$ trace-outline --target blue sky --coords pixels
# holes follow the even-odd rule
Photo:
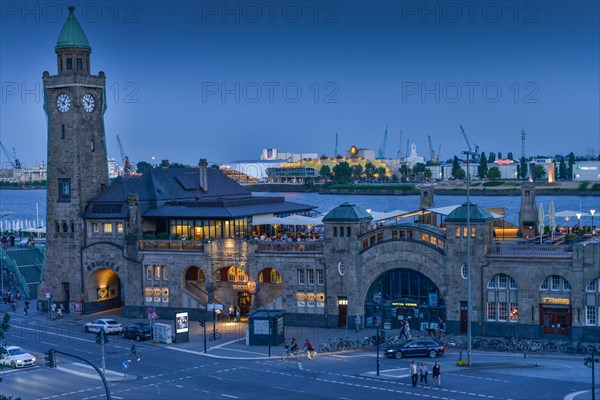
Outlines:
[[[109,156],[118,157],[116,134],[120,136],[126,151],[133,161],[150,161],[152,157],[193,164],[203,157],[215,162],[258,158],[262,148],[277,148],[283,151],[333,154],[337,131],[341,153],[353,145],[379,150],[388,124],[387,156],[395,156],[400,146],[399,131],[403,131],[402,151],[406,152],[406,140],[416,143],[419,154],[428,154],[427,135],[431,136],[436,153],[441,143],[443,160],[465,149],[458,124],[482,150],[521,155],[520,130],[526,128],[528,155],[600,152],[599,98],[600,8],[597,1],[490,2],[354,1],[288,1],[254,2],[135,1],[23,2],[1,1],[0,38],[0,80],[2,84],[0,119],[0,141],[9,148],[15,147],[20,159],[30,166],[46,159],[46,122],[42,107],[42,71],[56,74],[54,45],[68,14],[66,4],[76,4],[76,15],[92,45],[92,73],[106,72],[108,104],[105,120]]]

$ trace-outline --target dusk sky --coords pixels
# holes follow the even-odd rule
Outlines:
[[[416,143],[419,155],[428,156],[427,134],[431,136],[436,153],[441,143],[443,161],[466,149],[458,124],[483,151],[521,154],[520,131],[525,127],[527,155],[596,154],[600,153],[600,52],[599,1],[482,2],[362,1],[274,1],[269,2],[123,1],[35,2],[1,1],[0,50],[1,98],[0,139],[7,148],[15,147],[19,157],[28,167],[46,160],[47,129],[43,108],[42,71],[57,74],[54,48],[71,3],[92,47],[91,73],[106,72],[108,109],[105,114],[106,136],[109,156],[119,158],[116,135],[120,136],[128,156],[135,162],[166,159],[195,165],[201,157],[213,162],[258,159],[262,148],[277,148],[282,151],[333,155],[337,131],[340,154],[353,145],[379,150],[388,124],[387,157],[396,157],[400,144],[399,131],[403,131],[402,152],[406,151],[406,139]]]

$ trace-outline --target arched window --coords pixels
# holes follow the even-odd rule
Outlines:
[[[230,267],[228,273],[228,281],[233,282],[246,282],[248,281],[248,277],[245,271],[239,268],[235,267]]]
[[[562,291],[569,292],[571,291],[571,286],[569,282],[564,278],[558,275],[551,275],[546,278],[541,282],[540,287],[540,291],[551,291],[558,292]]]
[[[279,272],[275,269],[272,269],[271,272],[271,283],[276,283],[280,284],[281,282],[281,276]]]
[[[511,277],[505,274],[497,274],[490,279],[487,284],[487,321],[510,322],[518,322],[518,308],[517,285],[515,280]]]

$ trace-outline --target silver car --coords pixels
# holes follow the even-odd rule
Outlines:
[[[19,368],[28,366],[32,366],[36,365],[36,358],[19,347],[17,346],[8,346],[3,349],[0,355],[0,364],[9,366],[13,368]]]
[[[112,319],[98,319],[91,322],[86,323],[84,327],[85,332],[99,332],[103,329],[105,334],[113,333],[120,333],[122,329],[122,325],[116,321]]]

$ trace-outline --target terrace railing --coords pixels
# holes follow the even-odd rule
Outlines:
[[[184,240],[166,240],[144,239],[139,241],[139,251],[183,251],[204,252],[204,244],[202,241]]]
[[[517,244],[496,244],[498,243],[486,246],[486,257],[493,257],[518,258],[572,258],[573,254],[573,245],[561,245]]]
[[[300,253],[319,254],[323,253],[323,242],[281,242],[259,241],[255,241],[255,253],[291,253],[296,254]]]

